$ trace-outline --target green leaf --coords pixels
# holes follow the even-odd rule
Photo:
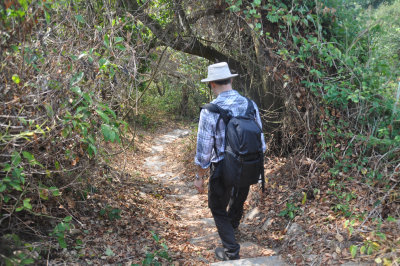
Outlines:
[[[7,202],[11,199],[8,195],[4,195],[3,198],[4,202],[7,203],[9,203]]]
[[[157,242],[161,241],[160,240],[158,236],[154,231],[150,231],[154,240]]]
[[[110,43],[108,34],[105,34],[104,36],[104,40],[103,44],[108,48],[110,47]]]
[[[367,254],[369,255],[373,254],[374,249],[372,245],[369,245],[367,250]]]
[[[71,85],[73,85],[79,82],[83,77],[84,76],[84,72],[81,71],[81,72],[76,73],[72,78],[70,82]]]
[[[114,142],[115,138],[115,133],[112,128],[108,125],[104,124],[101,125],[101,130],[103,134],[105,140],[108,141]]]
[[[110,256],[114,256],[115,255],[113,251],[108,247],[105,252],[105,255]]]
[[[5,191],[7,187],[6,184],[2,183],[0,186],[0,193],[4,192]]]
[[[56,187],[49,187],[49,189],[52,193],[53,196],[59,196],[62,194],[58,191],[60,190]]]
[[[11,165],[7,163],[7,165],[6,163],[2,171],[4,172],[8,172],[12,169]]]
[[[66,216],[63,220],[64,222],[68,222],[72,221],[72,216]]]
[[[88,93],[84,93],[82,96],[86,101],[87,103],[92,104],[93,102],[92,98],[91,97]]]
[[[33,154],[30,153],[26,151],[23,151],[22,153],[24,158],[28,160],[29,162],[34,161],[36,161]]]
[[[18,75],[16,74],[15,73],[12,77],[12,80],[17,84],[21,83],[20,82],[20,79]]]
[[[31,199],[29,198],[27,198],[23,200],[23,204],[24,208],[31,210],[32,210],[32,204],[31,206],[30,201]]]
[[[124,41],[124,38],[122,37],[115,37],[114,40],[115,43],[118,43]]]
[[[43,165],[39,163],[31,153],[24,151],[22,153],[24,158],[28,160],[29,164],[32,166],[38,165],[42,167],[43,169]]]
[[[76,86],[72,87],[71,86],[71,91],[81,96],[82,95],[82,91],[81,91],[80,87]]]
[[[384,233],[380,232],[376,232],[376,235],[381,238],[381,239],[386,240],[386,235]]]
[[[99,61],[99,66],[102,67],[103,65],[107,65],[109,63],[107,59],[105,58],[101,58]]]
[[[11,162],[12,165],[15,166],[19,165],[21,161],[21,157],[20,154],[15,151],[14,151],[12,155]]]
[[[61,248],[67,248],[67,245],[65,240],[64,237],[59,237],[58,240],[59,244]]]
[[[14,182],[10,182],[10,186],[16,190],[18,191],[22,191],[22,189],[20,185]]]
[[[354,245],[351,245],[349,249],[350,249],[350,251],[352,258],[356,258],[354,257],[356,256],[358,247]]]
[[[34,263],[35,262],[34,259],[30,258],[24,258],[24,260],[23,258],[19,264],[22,265],[29,265]]]
[[[110,119],[109,118],[104,112],[99,109],[96,109],[96,111],[103,120],[105,123],[110,123]]]
[[[49,24],[51,23],[51,17],[49,13],[45,10],[44,12],[45,16],[46,23]]]
[[[88,148],[88,152],[90,156],[95,155],[97,155],[97,150],[96,146],[90,143]]]
[[[360,249],[360,253],[363,254],[365,254],[366,248],[366,247],[364,244]]]
[[[125,51],[126,49],[126,47],[122,44],[119,43],[115,45],[116,48],[122,51]]]
[[[82,15],[78,14],[79,15],[75,15],[76,20],[79,22],[84,24],[85,23],[86,23]]]

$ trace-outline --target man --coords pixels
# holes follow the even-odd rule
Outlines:
[[[204,182],[203,178],[208,168],[210,168],[210,175],[208,195],[208,204],[211,211],[220,237],[224,248],[218,247],[215,252],[218,259],[223,260],[234,260],[240,258],[239,254],[240,246],[237,242],[235,237],[235,233],[238,229],[239,224],[243,214],[243,206],[249,191],[249,186],[237,188],[225,187],[222,180],[222,160],[224,159],[225,137],[225,124],[221,118],[217,124],[219,114],[203,109],[201,110],[197,138],[197,146],[195,160],[197,167],[196,178],[194,183],[199,193],[204,192]],[[204,82],[208,82],[216,98],[211,102],[222,108],[230,111],[233,116],[244,115],[248,105],[247,99],[239,94],[237,91],[232,89],[232,78],[239,74],[231,74],[227,63],[223,62],[208,66],[208,77],[200,81]],[[258,108],[255,103],[251,101],[256,112],[255,118],[261,129],[262,126]],[[262,136],[262,147],[264,153],[266,148],[263,134]]]

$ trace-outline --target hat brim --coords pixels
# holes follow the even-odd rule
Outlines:
[[[210,78],[202,79],[201,82],[209,82],[213,81],[224,80],[238,76],[238,74],[230,74],[232,75],[222,78]]]

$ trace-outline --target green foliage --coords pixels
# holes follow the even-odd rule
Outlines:
[[[286,216],[291,220],[295,218],[300,212],[300,208],[296,206],[292,203],[291,202],[287,202],[286,204],[286,208],[279,213],[279,216]]]
[[[116,220],[121,219],[120,212],[121,214],[121,210],[117,208],[113,208],[110,206],[106,205],[106,207],[100,210],[99,214],[104,217],[111,221],[112,221]]]
[[[58,223],[51,234],[49,235],[56,237],[58,241],[60,248],[67,248],[67,244],[66,239],[65,240],[66,235],[71,228],[72,224],[71,225],[72,218],[71,216],[67,216],[61,221],[63,222]]]
[[[142,262],[142,265],[156,265],[158,266],[165,265],[166,262],[171,263],[172,261],[168,253],[168,247],[163,240],[160,239],[158,235],[154,232],[150,230],[151,235],[157,246],[159,246],[159,247],[156,251],[147,253],[145,258]],[[133,264],[138,266],[140,265],[138,264]]]

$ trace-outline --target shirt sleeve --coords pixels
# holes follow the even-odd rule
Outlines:
[[[214,146],[215,137],[215,130],[213,124],[215,123],[212,114],[207,110],[203,109],[200,113],[200,117],[199,121],[197,137],[197,143],[195,159],[195,164],[199,165],[201,168],[205,169],[209,167],[211,163],[212,150]]]
[[[253,102],[254,107],[256,112],[256,121],[259,125],[262,130],[262,124],[260,116],[259,110],[256,104]],[[266,150],[266,145],[264,135],[264,133],[262,133],[261,136],[262,148],[264,154]]]

